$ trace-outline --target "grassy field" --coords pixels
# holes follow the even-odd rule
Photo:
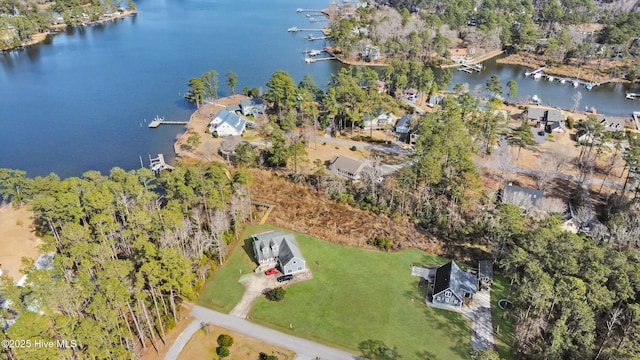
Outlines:
[[[230,249],[231,255],[223,266],[219,268],[207,282],[204,287],[201,293],[197,303],[202,306],[218,311],[229,313],[240,300],[245,292],[245,287],[237,281],[241,276],[252,272],[258,266],[249,256],[247,251],[252,248],[245,248],[250,245],[249,234],[246,230],[242,235],[241,239],[245,239],[245,241],[237,244],[235,249]]]
[[[269,302],[262,298],[258,299],[250,315],[252,321],[282,331],[357,353],[361,344],[368,340],[379,340],[391,347],[396,347],[403,359],[451,359],[468,358],[470,350],[470,322],[457,313],[431,308],[424,303],[425,289],[418,288],[419,278],[411,276],[410,265],[442,264],[448,260],[418,250],[410,249],[394,253],[351,247],[347,247],[296,233],[297,241],[314,279],[288,286],[285,300],[278,303]],[[240,301],[244,288],[238,282],[238,278],[257,267],[252,259],[253,253],[250,242],[246,241],[235,249],[225,265],[221,267],[205,286],[198,303],[206,307],[221,311],[228,312]],[[506,319],[501,319],[498,340],[500,354],[507,359],[514,359],[509,353],[513,335],[512,327]],[[241,236],[246,239],[252,234],[278,228],[266,225],[250,225]],[[494,285],[498,295],[492,290],[492,307],[506,287],[504,278],[497,278]]]
[[[206,334],[204,330],[198,330],[191,338],[179,355],[177,360],[206,359],[218,359],[214,349],[218,346],[216,339],[221,334],[227,334],[232,336],[234,340],[234,344],[229,348],[230,354],[227,360],[235,360],[258,359],[260,352],[277,355],[279,359],[286,360],[294,359],[295,353],[289,350],[281,348],[229,330],[221,327],[213,326],[210,333]]]
[[[494,275],[494,281],[491,290],[491,307],[494,329],[499,329],[499,333],[495,334],[495,339],[499,354],[502,359],[511,359],[515,360],[517,357],[513,352],[514,332],[513,325],[509,318],[510,313],[500,309],[497,303],[501,299],[508,299],[508,291],[509,281],[501,275]]]
[[[419,278],[411,276],[409,265],[443,263],[447,260],[417,250],[411,249],[396,253],[346,247],[298,234],[296,238],[314,278],[288,287],[285,300],[279,303],[269,302],[262,298],[258,299],[251,314],[252,320],[276,329],[359,353],[360,344],[368,340],[380,340],[390,347],[396,347],[403,358],[444,359],[467,358],[470,351],[470,323],[459,314],[431,308],[424,304],[424,296],[418,287]],[[248,231],[264,231],[264,228],[252,227]],[[293,330],[288,329],[291,323]]]

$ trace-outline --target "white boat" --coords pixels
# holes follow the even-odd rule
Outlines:
[[[573,81],[572,84],[573,87],[577,87],[579,86],[579,82],[577,81]]]
[[[539,73],[534,74],[533,78],[537,80],[541,78],[542,77],[542,73],[541,72],[537,72]]]
[[[588,90],[592,90],[593,86],[593,84],[591,83],[589,83],[585,85],[585,88]]]
[[[315,62],[315,59],[309,57],[305,57],[305,59],[304,59],[306,63],[311,63]]]
[[[294,26],[295,27],[291,27],[286,30],[289,32],[298,32],[299,30],[298,28]]]
[[[629,93],[627,93],[625,98],[629,100],[635,100],[636,97],[635,94]]]
[[[539,104],[541,103],[541,99],[539,98],[537,94],[535,95],[533,95],[531,99],[531,103]]]
[[[321,54],[322,52],[322,50],[310,50],[308,53],[309,56],[316,56]]]
[[[565,79],[561,79],[560,82],[561,84],[565,84],[566,82],[566,80]]]
[[[553,82],[554,81],[554,77],[553,76],[549,76],[547,80],[550,82]]]
[[[296,11],[298,13],[300,13],[304,11],[302,8],[297,8]]]

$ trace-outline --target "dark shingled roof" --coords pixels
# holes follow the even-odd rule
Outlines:
[[[455,295],[463,300],[465,291],[475,294],[477,291],[477,284],[475,276],[460,269],[453,260],[437,269],[433,293],[436,294],[449,288]]]

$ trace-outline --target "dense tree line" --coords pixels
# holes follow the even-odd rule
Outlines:
[[[231,174],[221,166],[198,165],[156,175],[146,169],[130,171],[114,168],[107,177],[92,170],[80,176],[62,180],[54,174],[45,177],[27,178],[22,171],[0,169],[0,195],[16,206],[26,203],[33,211],[38,233],[43,237],[43,251],[55,253],[52,268],[36,269],[32,262],[26,262],[23,269],[29,273],[24,286],[18,286],[8,277],[0,278],[0,296],[7,301],[0,311],[2,339],[39,339],[47,341],[75,340],[77,347],[44,349],[35,347],[27,348],[3,349],[2,358],[38,359],[49,358],[133,358],[144,348],[156,348],[166,340],[166,331],[176,324],[181,315],[181,302],[194,300],[201,283],[213,268],[224,261],[227,246],[233,239],[233,235],[250,214],[247,185],[248,175],[242,171]]]
[[[63,23],[69,25],[77,25],[97,21],[105,14],[112,14],[118,11],[121,2],[114,0],[60,0],[56,1],[40,0],[14,1],[10,0],[0,0],[0,43],[0,49],[7,49],[19,46],[25,41],[29,40],[35,33],[47,31],[54,24]],[[135,9],[134,0],[127,0],[128,7]]]

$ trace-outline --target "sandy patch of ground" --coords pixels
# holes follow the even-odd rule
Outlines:
[[[197,331],[192,337],[179,355],[178,360],[205,359],[210,359],[214,358],[215,348],[218,346],[216,341],[219,334],[227,334],[232,336],[234,340],[234,344],[229,349],[231,354],[225,359],[234,360],[258,359],[259,353],[263,352],[270,355],[275,355],[282,360],[290,360],[294,358],[295,354],[294,352],[253,338],[218,326],[211,326],[207,335],[204,330]]]
[[[15,209],[9,205],[0,208],[0,248],[4,249],[0,253],[0,267],[4,274],[17,281],[23,276],[19,271],[22,265],[22,258],[25,257],[35,260],[38,258],[39,254],[38,246],[41,242],[39,238],[35,235],[32,217],[32,213],[24,206],[19,209]]]

